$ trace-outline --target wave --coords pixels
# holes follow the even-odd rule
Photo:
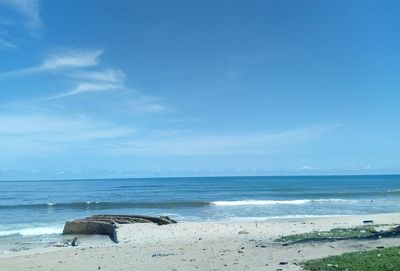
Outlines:
[[[233,206],[254,205],[279,205],[277,204],[286,205],[297,205],[315,203],[322,203],[341,202],[354,203],[358,202],[356,200],[336,199],[301,199],[297,200],[249,200],[227,201],[215,201],[211,202],[212,205],[219,206]]]
[[[332,199],[305,199],[283,200],[245,200],[223,201],[174,201],[152,202],[104,202],[92,201],[61,203],[55,203],[51,202],[47,203],[31,204],[4,205],[0,205],[0,209],[28,209],[32,210],[36,209],[61,210],[65,209],[88,210],[128,209],[169,209],[192,208],[199,208],[211,206],[231,206],[254,205],[296,205],[318,203],[357,203],[357,200],[330,198]]]
[[[61,234],[63,229],[62,227],[50,226],[46,227],[37,227],[25,228],[9,230],[4,230],[0,231],[0,236],[9,236],[14,235],[27,236],[46,235],[57,234]]]
[[[381,193],[396,193],[394,194],[400,193],[400,189],[395,189],[391,190],[387,190]]]
[[[43,203],[35,204],[28,204],[6,205],[0,205],[0,209],[64,209],[99,210],[107,209],[140,208],[148,209],[157,208],[162,209],[185,208],[190,208],[210,206],[210,202],[204,201],[181,201],[173,202],[169,201],[165,202],[101,202],[95,201],[97,202],[84,201],[86,202],[55,203],[51,203],[53,202],[42,204]]]

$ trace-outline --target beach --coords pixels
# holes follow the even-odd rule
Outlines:
[[[279,237],[291,234],[359,226],[363,225],[365,220],[372,220],[374,225],[383,224],[400,224],[400,213],[326,217],[274,219],[259,221],[184,222],[175,224],[159,226],[154,224],[138,224],[122,225],[118,229],[119,244],[103,238],[101,242],[95,242],[88,240],[84,240],[76,247],[57,247],[37,248],[0,254],[0,271],[28,270],[158,270],[301,270],[300,263],[305,260],[329,256],[351,251],[365,250],[398,245],[400,238],[383,238],[372,240],[346,240],[331,242],[315,242],[284,245],[273,240]]]
[[[337,1],[306,0],[294,1],[164,1],[0,0],[0,271],[220,271],[224,270],[311,271],[400,271],[400,124],[399,88],[400,54],[400,0]]]

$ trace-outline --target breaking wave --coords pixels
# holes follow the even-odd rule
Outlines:
[[[30,227],[18,229],[6,230],[0,230],[0,236],[8,236],[13,235],[30,236],[44,235],[57,234],[61,234],[63,229],[62,227],[50,226],[46,227]]]
[[[332,203],[336,202],[337,203],[344,202],[349,203],[353,203],[357,202],[356,200],[336,199],[301,199],[297,200],[249,200],[227,201],[217,201],[211,202],[212,205],[221,206],[232,206],[253,205],[274,205],[278,204],[287,205],[299,205],[303,204],[320,203]]]

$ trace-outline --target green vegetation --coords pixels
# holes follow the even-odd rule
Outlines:
[[[318,231],[307,233],[284,236],[274,240],[276,242],[294,243],[316,241],[344,240],[345,239],[363,239],[394,236],[400,235],[400,229],[396,227],[385,225],[366,225],[362,226],[353,228],[335,228],[328,231]]]
[[[392,248],[377,249],[370,251],[366,251],[347,253],[337,256],[333,256],[321,259],[306,261],[308,262],[303,263],[303,267],[305,270],[316,271],[383,271],[396,271],[400,270],[400,247],[390,247]]]

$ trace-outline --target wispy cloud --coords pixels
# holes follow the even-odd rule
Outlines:
[[[43,24],[43,22],[40,15],[40,5],[39,0],[0,0],[0,4],[4,4],[9,6],[27,18],[27,25],[33,34],[36,35],[38,31],[42,28]]]
[[[11,42],[4,39],[0,38],[0,50],[1,48],[12,49],[16,49],[17,47],[16,45]]]
[[[99,57],[103,54],[103,50],[99,49],[93,50],[67,50],[64,52],[59,54],[55,54],[49,55],[37,69],[42,70],[54,70],[68,68],[76,68],[89,67],[93,66],[98,65],[99,61]]]
[[[46,150],[57,152],[73,148],[88,149],[92,152],[118,156],[133,155],[158,156],[189,156],[193,157],[215,155],[272,155],[287,151],[299,145],[311,144],[336,128],[338,125],[312,127],[278,132],[267,132],[212,134],[202,134],[198,131],[168,132],[147,130],[136,127],[115,124],[101,120],[89,118],[83,115],[64,116],[49,114],[27,112],[26,114],[0,114],[0,148],[5,152],[9,150],[14,152],[39,154]],[[302,170],[311,169],[311,167],[303,167]]]
[[[72,90],[56,95],[43,98],[35,101],[45,101],[57,99],[87,93],[100,92],[118,90],[125,89],[125,83],[126,76],[124,72],[118,69],[107,69],[99,71],[82,71],[72,73],[70,76],[81,80],[83,81],[78,83]]]
[[[131,99],[128,103],[128,107],[134,109],[139,112],[148,113],[158,113],[169,112],[173,109],[169,107],[162,104],[161,103],[160,99],[156,98],[156,97],[140,95],[137,95]]]
[[[48,71],[52,71],[64,69],[79,68],[91,67],[98,65],[99,61],[99,57],[103,54],[103,50],[99,49],[89,50],[75,50],[67,49],[60,53],[48,55],[41,64],[33,67],[23,69],[11,71],[4,73],[0,74],[0,78],[3,78],[15,76],[20,76],[29,74],[33,74]]]
[[[32,104],[58,100],[69,97],[92,93],[120,91],[118,96],[106,101],[111,105],[115,112],[115,102],[121,110],[126,110],[130,113],[161,113],[171,111],[171,108],[161,103],[161,99],[149,95],[145,95],[136,90],[130,89],[126,84],[127,75],[121,69],[103,67],[100,62],[100,57],[104,52],[100,49],[87,50],[65,49],[57,54],[50,54],[37,66],[12,71],[0,74],[0,79],[15,79],[15,77],[26,75],[35,75],[42,72],[46,76],[51,76],[57,78],[65,78],[69,79],[68,85],[63,92],[61,88],[59,92],[53,92],[42,93],[41,98],[31,99],[25,101],[13,103],[14,105],[23,104]],[[122,95],[122,89],[126,95]]]
[[[108,91],[122,89],[124,88],[124,86],[120,84],[104,83],[90,82],[92,83],[82,83],[78,84],[75,88],[67,92],[52,96],[47,97],[40,99],[34,101],[36,102],[45,101],[57,99],[72,96],[81,94],[85,93],[98,92]]]
[[[31,112],[15,113],[0,114],[0,146],[3,156],[0,155],[0,160],[5,157],[6,152],[8,158],[13,157],[49,157],[50,154],[55,155],[50,157],[64,157],[71,154],[83,157],[89,157],[95,153],[99,153],[103,151],[105,147],[110,142],[117,142],[132,136],[140,130],[132,126],[117,125],[108,121],[83,115],[72,115],[67,116],[48,112]]]
[[[123,88],[123,86],[119,84],[101,83],[80,83],[75,89],[68,93],[67,94],[68,96],[75,95],[87,92],[96,92],[101,91],[114,90]]]
[[[208,134],[204,135],[189,135],[170,137],[164,137],[161,139],[155,138],[143,140],[144,139],[131,140],[126,142],[120,143],[120,146],[113,146],[113,152],[149,155],[201,156],[206,155],[263,155],[281,151],[286,148],[308,143],[319,138],[324,134],[340,126],[338,125],[331,125],[327,126],[321,126],[278,132],[265,132],[243,133],[212,135]]]
[[[305,165],[303,166],[298,168],[297,170],[304,171],[308,171],[317,170],[319,169],[315,167],[310,165]]]
[[[82,71],[76,72],[71,74],[71,76],[79,79],[90,80],[106,82],[111,83],[120,83],[126,80],[126,75],[122,70],[118,69],[103,69],[105,70],[95,71]]]
[[[158,113],[171,111],[171,108],[160,104],[154,103],[149,103],[147,104],[142,104],[136,107],[138,109],[142,111],[143,112]]]
[[[88,141],[112,139],[129,136],[138,130],[127,127],[116,126],[111,123],[100,121],[79,115],[69,117],[45,114],[2,114],[0,117],[0,136],[1,140],[0,145],[5,148],[4,142],[15,142],[14,147],[18,144],[27,145],[34,144],[39,142],[43,145],[53,143],[62,144],[68,142]]]

